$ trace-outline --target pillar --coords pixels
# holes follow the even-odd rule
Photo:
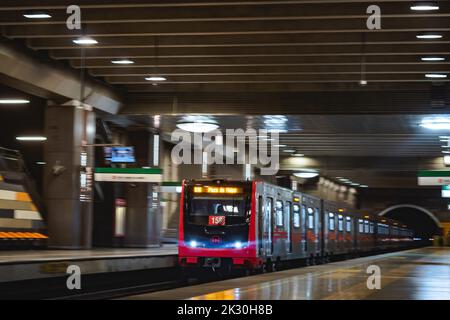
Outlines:
[[[444,222],[446,223],[441,223],[443,233],[442,234],[444,242],[444,245],[449,246],[450,246],[450,222]]]
[[[49,246],[55,248],[78,249],[87,249],[91,247],[92,241],[92,216],[93,208],[92,203],[93,171],[94,157],[93,148],[85,145],[93,144],[95,136],[95,114],[89,106],[73,101],[64,105],[47,105],[45,120],[45,128],[47,139],[45,146],[44,158],[46,163],[44,175],[44,191],[48,214]]]
[[[161,243],[161,230],[162,212],[160,204],[160,200],[159,185],[155,183],[126,183],[127,205],[125,246],[134,247],[144,247],[159,246]],[[160,134],[147,131],[133,131],[129,132],[128,139],[130,145],[134,146],[135,150],[136,164],[137,167],[159,167],[161,162],[161,147]]]

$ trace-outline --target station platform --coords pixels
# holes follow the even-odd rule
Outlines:
[[[147,299],[183,299],[206,300],[363,300],[450,300],[450,248],[429,247],[385,254],[315,266],[295,269],[192,286],[146,294],[132,296],[125,298],[134,300]],[[370,264],[380,266],[381,274],[381,289],[369,290],[367,286],[368,277],[367,268]]]
[[[83,274],[90,274],[129,271],[174,267],[176,263],[177,249],[177,245],[173,244],[166,244],[161,247],[137,249],[125,248],[101,248],[89,250],[46,250],[12,251],[0,251],[0,283],[56,277],[67,276],[66,271],[68,266],[74,264],[80,267]]]

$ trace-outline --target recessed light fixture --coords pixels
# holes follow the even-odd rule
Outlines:
[[[360,84],[358,85],[365,86],[368,84],[367,80],[360,80],[359,83]]]
[[[82,45],[91,45],[98,44],[98,41],[90,37],[81,37],[79,38],[73,40],[73,41],[75,44]]]
[[[437,130],[449,130],[450,128],[450,118],[441,117],[438,117],[434,118],[426,118],[421,121],[420,126],[428,129]]]
[[[118,59],[116,60],[112,60],[111,63],[114,64],[123,65],[127,65],[134,64],[134,61],[133,61],[129,59]]]
[[[423,61],[430,62],[440,61],[444,61],[447,60],[443,57],[421,57],[422,62]]]
[[[285,147],[288,145],[281,144],[277,144],[273,146],[275,147],[279,147],[280,148]]]
[[[45,12],[41,12],[35,11],[37,12],[30,12],[23,14],[24,17],[30,19],[48,19],[52,17],[51,15]]]
[[[359,187],[363,188],[367,188],[370,186],[366,185],[361,185]]]
[[[438,74],[434,73],[432,74],[425,74],[425,77],[428,78],[440,79],[447,78],[447,75],[445,74]]]
[[[151,77],[146,77],[145,80],[150,81],[157,82],[166,81],[167,79],[165,77],[161,76],[149,76]]]
[[[419,34],[415,36],[417,37],[415,38],[422,39],[441,39],[443,36],[440,34]]]
[[[35,163],[38,165],[45,165],[46,163],[47,162],[39,161]]]
[[[284,150],[282,151],[284,152],[289,153],[293,153],[297,150],[291,149],[286,149]]]
[[[411,6],[410,9],[414,11],[430,11],[439,10],[439,6],[435,3],[423,2],[425,3],[417,3]]]
[[[313,178],[318,176],[319,174],[316,172],[308,172],[304,171],[306,172],[297,172],[293,173],[294,176],[305,179]]]
[[[267,131],[270,133],[287,133],[287,130],[283,129],[268,129]]]
[[[21,141],[46,141],[47,139],[46,137],[40,136],[20,136],[16,137],[16,140]]]
[[[190,132],[199,133],[204,133],[212,131],[218,128],[219,126],[218,124],[210,122],[202,122],[198,121],[200,122],[182,122],[177,124],[176,126],[180,129]]]
[[[298,157],[304,157],[305,155],[300,153],[296,153],[294,154],[293,155],[293,156]]]
[[[0,99],[0,104],[26,104],[30,103],[30,101],[25,99]]]

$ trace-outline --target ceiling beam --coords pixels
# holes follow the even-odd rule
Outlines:
[[[95,79],[87,78],[84,91],[85,95],[84,99],[80,99],[81,85],[80,78],[80,74],[62,65],[41,59],[37,57],[24,48],[20,48],[8,41],[4,41],[0,40],[0,80],[5,84],[11,87],[49,99],[70,100],[84,100],[83,102],[103,111],[111,113],[117,113],[122,105],[122,100],[120,96],[117,92],[107,85]]]

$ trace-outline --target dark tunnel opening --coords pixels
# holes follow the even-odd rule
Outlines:
[[[431,244],[431,240],[433,236],[437,235],[441,236],[442,232],[440,228],[432,218],[426,213],[418,209],[410,207],[400,207],[389,211],[383,216],[400,221],[405,224],[409,227],[414,230],[416,238],[420,238],[424,243]]]

